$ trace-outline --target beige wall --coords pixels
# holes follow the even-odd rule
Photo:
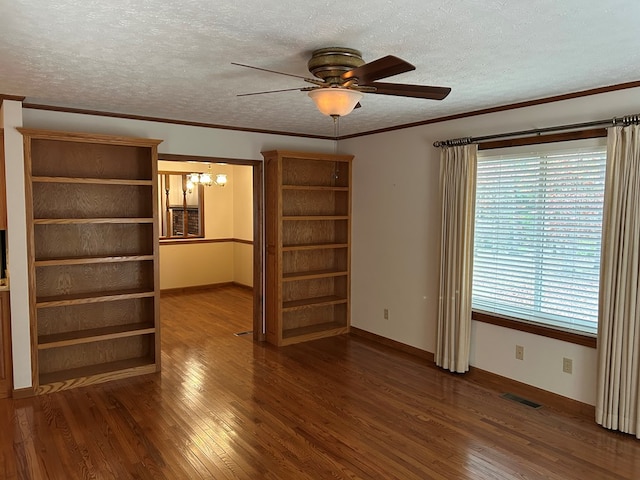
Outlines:
[[[341,141],[339,146],[342,153],[355,154],[353,180],[352,273],[352,324],[358,328],[434,353],[438,297],[439,241],[440,227],[439,192],[439,150],[432,146],[433,141],[468,136],[476,136],[604,119],[640,112],[640,89],[630,89],[593,96],[439,123]],[[473,322],[471,361],[473,366],[591,404],[595,404],[596,353],[594,349],[479,322]],[[562,357],[573,358],[573,375],[562,373]],[[515,344],[525,346],[525,361],[515,360]],[[385,320],[382,313],[385,308],[389,308],[389,319]]]

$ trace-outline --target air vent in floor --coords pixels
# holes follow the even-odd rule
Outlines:
[[[542,407],[542,405],[510,393],[504,393],[502,396],[503,398],[511,400],[533,408],[538,409]]]

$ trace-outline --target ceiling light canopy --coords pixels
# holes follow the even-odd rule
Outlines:
[[[319,88],[308,92],[309,97],[313,100],[316,106],[321,113],[328,116],[344,116],[350,114],[363,96],[359,91],[346,88]]]

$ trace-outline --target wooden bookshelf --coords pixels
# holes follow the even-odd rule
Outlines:
[[[267,251],[266,274],[266,307],[267,341],[280,346],[349,332],[350,322],[350,246],[351,200],[350,193],[352,156],[280,151],[263,152],[266,166],[266,230]]]
[[[27,201],[33,377],[34,389],[39,394],[160,370],[160,354],[157,195],[157,140],[27,129],[19,129],[24,136]]]

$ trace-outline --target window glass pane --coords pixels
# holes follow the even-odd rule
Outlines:
[[[203,237],[202,208],[204,194],[202,185],[194,184],[188,181],[188,174],[181,173],[159,172],[159,203],[161,219],[161,237],[166,238]]]
[[[602,212],[606,151],[605,146],[563,148],[556,145],[553,150],[533,153],[479,154],[477,180],[473,284],[473,308],[567,329],[596,334],[597,321]]]

